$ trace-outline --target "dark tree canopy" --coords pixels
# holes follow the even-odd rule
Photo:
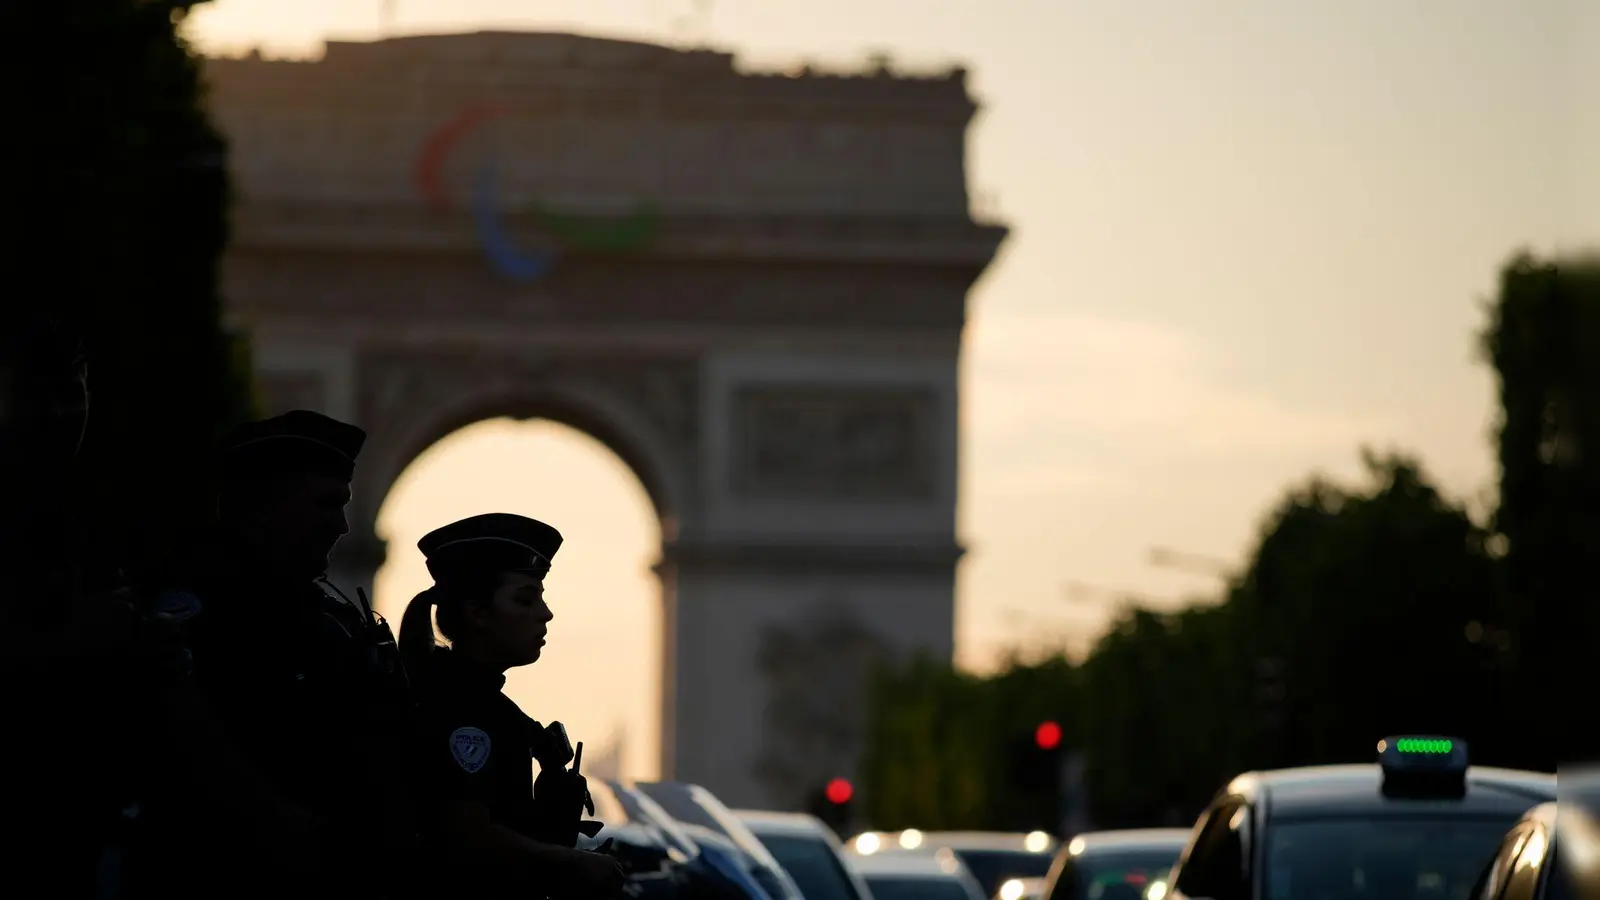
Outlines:
[[[51,49],[48,56],[23,52],[8,54],[14,69],[27,60],[27,72],[11,71],[13,123],[23,127],[8,147],[14,158],[5,211],[8,223],[1,274],[11,288],[10,315],[42,309],[81,330],[90,351],[91,422],[84,453],[84,518],[109,555],[128,558],[161,543],[175,527],[207,512],[203,457],[221,430],[250,413],[249,366],[243,342],[222,328],[223,306],[218,287],[220,257],[227,241],[228,182],[224,142],[204,111],[200,62],[177,32],[190,3],[125,0],[60,0],[48,3],[8,3],[0,16],[7,33]]]
[[[1080,667],[1061,659],[981,678],[924,662],[883,682],[876,697],[865,781],[876,826],[1010,827],[1040,797],[1018,796],[1003,779],[985,776],[1005,766],[1001,742],[1050,714],[1063,723],[1069,747],[1085,756],[1088,808],[1098,828],[1185,823],[1227,779],[1249,768],[1369,760],[1380,737],[1402,732],[1436,732],[1464,736],[1481,762],[1523,763],[1500,686],[1509,655],[1495,638],[1504,615],[1486,535],[1461,506],[1440,495],[1417,464],[1405,458],[1367,454],[1368,483],[1350,487],[1315,478],[1289,492],[1266,521],[1249,565],[1221,600],[1170,613],[1132,608],[1106,633]]]
[[[1528,742],[1565,750],[1568,759],[1600,758],[1600,732],[1577,725],[1558,735],[1540,726],[1569,722],[1570,710],[1556,709],[1549,699],[1578,694],[1589,679],[1578,661],[1594,653],[1589,645],[1600,632],[1600,610],[1592,587],[1594,560],[1600,560],[1600,458],[1594,451],[1600,440],[1600,258],[1541,261],[1521,254],[1505,268],[1482,343],[1498,377],[1501,414],[1496,443],[1501,470],[1500,504],[1494,523],[1507,544],[1504,572],[1517,694],[1547,714],[1529,717]],[[1558,666],[1563,659],[1571,664],[1566,672]]]
[[[1600,403],[1600,255],[1541,261],[1522,253],[1505,266],[1481,344],[1498,380],[1501,414],[1495,438],[1500,466],[1499,506],[1488,529],[1432,485],[1417,460],[1366,453],[1367,483],[1353,488],[1316,477],[1289,491],[1267,518],[1248,566],[1219,600],[1169,615],[1135,608],[1118,620],[1079,668],[1061,662],[1053,681],[1074,746],[1087,757],[1091,809],[1100,827],[1146,825],[1190,814],[1225,780],[1246,769],[1370,759],[1377,738],[1401,732],[1440,732],[1467,738],[1475,762],[1551,771],[1559,761],[1600,759],[1600,732],[1582,727],[1585,716],[1561,698],[1585,696],[1600,618],[1591,572],[1600,552]],[[867,785],[886,824],[915,821],[912,803],[931,804],[969,828],[1001,817],[1017,802],[990,788],[975,792],[979,808],[940,806],[898,779],[891,791],[877,788],[912,753],[925,784],[986,783],[965,771],[977,764],[969,745],[960,754],[930,754],[926,745],[937,714],[979,722],[969,703],[1000,709],[1005,685],[1023,683],[1012,673],[985,680],[924,665],[884,684],[877,697]],[[909,731],[883,728],[888,718],[924,723]]]

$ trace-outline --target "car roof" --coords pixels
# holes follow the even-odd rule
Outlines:
[[[814,816],[804,813],[749,810],[733,810],[734,814],[752,830],[760,834],[779,834],[783,835],[824,837],[832,832],[827,825]]]
[[[922,833],[922,847],[949,847],[955,850],[1014,850],[1018,852],[1052,852],[1059,844],[1059,840],[1051,835],[1049,844],[1043,851],[1029,851],[1026,845],[1028,833],[989,832],[979,831],[936,831]]]
[[[931,878],[961,878],[965,868],[957,861],[951,860],[947,855],[919,853],[888,853],[890,854],[853,855],[846,858],[850,866],[864,876],[924,877]]]
[[[1562,766],[1559,773],[1561,800],[1575,805],[1593,809],[1600,806],[1600,767],[1591,764],[1575,766]]]
[[[707,827],[694,823],[681,823],[681,828],[700,844],[712,845],[741,857],[749,857],[748,853],[728,836]]]
[[[1531,809],[1523,816],[1524,820],[1538,822],[1551,828],[1557,827],[1559,812],[1559,802],[1547,802]]]
[[[1468,767],[1465,777],[1467,790],[1464,797],[1433,799],[1398,799],[1382,794],[1382,769],[1375,764],[1315,766],[1247,773],[1236,778],[1227,789],[1229,793],[1263,797],[1269,815],[1340,814],[1387,814],[1429,809],[1449,809],[1455,812],[1518,816],[1532,806],[1556,798],[1555,775],[1490,767]]]
[[[1080,833],[1069,842],[1069,849],[1076,856],[1091,856],[1100,852],[1115,852],[1133,849],[1170,849],[1180,852],[1190,839],[1190,830],[1177,828],[1144,828],[1140,829],[1122,829]]]
[[[601,779],[601,783],[610,790],[619,805],[623,806],[629,821],[653,827],[660,831],[665,839],[680,851],[692,855],[698,851],[691,836],[683,830],[682,825],[650,798],[630,786],[615,780]],[[634,808],[640,813],[638,817],[633,816]]]

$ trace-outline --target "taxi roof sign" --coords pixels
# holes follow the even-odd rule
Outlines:
[[[1386,738],[1378,742],[1377,748],[1383,776],[1383,790],[1386,795],[1414,797],[1458,797],[1465,793],[1465,778],[1468,765],[1467,744],[1459,739],[1441,736],[1407,735]]]

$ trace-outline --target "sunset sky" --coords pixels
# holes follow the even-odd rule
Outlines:
[[[1473,351],[1498,266],[1520,245],[1543,250],[1600,236],[1600,111],[1600,53],[1579,54],[1578,46],[1600,47],[1600,4],[1559,0],[722,0],[694,22],[687,0],[398,0],[390,34],[501,29],[557,30],[732,49],[746,68],[784,68],[801,59],[846,66],[882,49],[909,67],[964,61],[983,108],[970,133],[970,185],[1015,233],[972,296],[963,375],[963,464],[959,532],[972,551],[961,569],[957,634],[961,661],[982,667],[1023,633],[1069,630],[1081,645],[1104,620],[1104,606],[1066,603],[1063,585],[1078,582],[1175,598],[1211,587],[1209,578],[1151,567],[1155,545],[1237,561],[1247,552],[1261,516],[1287,485],[1315,470],[1353,474],[1362,442],[1411,450],[1457,495],[1480,496],[1492,486],[1493,381]],[[513,681],[519,701],[537,718],[559,718],[596,745],[625,724],[628,773],[654,774],[659,609],[649,566],[659,537],[642,489],[626,468],[595,441],[559,426],[490,422],[458,433],[423,455],[392,492],[380,521],[392,551],[375,593],[390,614],[427,580],[413,545],[422,532],[455,516],[502,508],[547,518],[569,536],[549,583],[557,614],[548,658]],[[207,51],[312,55],[324,37],[380,37],[380,0],[213,0],[194,13],[190,30]]]

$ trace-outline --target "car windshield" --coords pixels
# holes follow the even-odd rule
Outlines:
[[[653,784],[646,787],[641,786],[641,791],[667,811],[672,816],[682,822],[699,826],[731,838],[725,825],[699,804],[687,790],[674,785]]]
[[[1266,900],[1349,900],[1355,898],[1391,900],[1464,900],[1508,829],[1515,824],[1515,817],[1386,817],[1378,818],[1343,818],[1278,822],[1269,831],[1266,852]]]
[[[840,861],[830,845],[822,837],[807,837],[769,834],[759,838],[797,885],[805,900],[861,900]]]
[[[1104,851],[1081,855],[1064,869],[1048,900],[1114,900],[1119,897],[1142,897],[1151,883],[1166,880],[1167,873],[1177,860],[1182,848]]]
[[[868,886],[875,900],[973,900],[958,879],[946,877],[867,876]]]
[[[698,850],[693,840],[669,814],[647,796],[612,784],[608,784],[615,799],[631,821],[649,825],[659,830],[667,840],[681,852],[693,856]]]
[[[992,897],[1005,880],[1015,878],[1041,878],[1047,876],[1052,860],[1049,853],[1032,853],[1025,850],[1000,850],[952,848],[973,875],[986,897]]]
[[[609,786],[597,780],[589,784],[590,796],[595,805],[595,818],[609,825],[621,825],[628,824],[634,820]]]

